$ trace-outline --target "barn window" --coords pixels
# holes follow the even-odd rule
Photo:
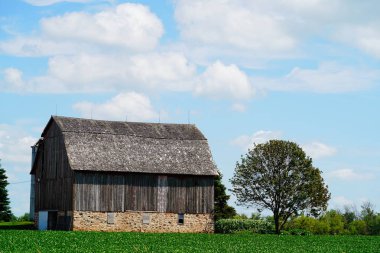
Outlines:
[[[183,213],[179,213],[178,216],[178,224],[182,224],[183,226],[184,222],[184,214]]]
[[[145,224],[149,224],[150,222],[150,214],[148,213],[143,213],[142,218],[142,223]]]
[[[114,213],[112,212],[108,212],[107,215],[107,224],[114,224]]]

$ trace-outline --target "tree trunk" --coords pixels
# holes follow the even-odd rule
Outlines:
[[[280,234],[280,230],[279,215],[276,213],[274,213],[274,217],[275,229],[276,234],[280,235],[278,234]]]

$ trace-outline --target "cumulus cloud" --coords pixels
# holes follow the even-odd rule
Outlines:
[[[28,3],[35,6],[46,6],[51,5],[62,2],[69,2],[84,3],[92,1],[90,0],[24,0],[24,2]]]
[[[73,106],[74,110],[78,111],[82,116],[87,118],[104,119],[117,120],[122,121],[127,119],[129,121],[143,121],[154,120],[158,119],[158,114],[154,109],[149,98],[142,94],[134,92],[129,92],[127,93],[121,93],[112,98],[104,103],[99,103],[99,104],[88,102],[83,102],[77,103]]]
[[[242,135],[232,140],[231,144],[240,148],[245,151],[253,147],[254,144],[261,144],[273,139],[279,139],[282,137],[282,133],[278,131],[270,131],[260,130],[251,135]]]
[[[22,75],[22,71],[15,69],[9,69],[4,71],[3,86],[2,90],[21,92],[39,92],[43,93],[86,92],[123,91],[132,89],[147,90],[156,90],[188,91],[192,90],[193,84],[190,80],[196,75],[196,68],[180,53],[150,53],[136,54],[132,56],[125,54],[92,54],[84,53],[77,55],[63,55],[51,57],[48,63],[48,70],[46,75],[41,76],[37,76],[25,81],[21,79]]]
[[[31,135],[25,131],[23,126],[18,124],[10,125],[12,124],[0,124],[0,158],[2,167],[5,168],[8,179],[8,182],[13,183],[15,182],[18,184],[10,184],[8,187],[11,204],[12,212],[18,215],[20,215],[29,211],[29,194],[30,182],[29,184],[30,177],[29,173],[31,168],[30,166],[31,162],[31,146],[35,144],[38,138],[38,137]]]
[[[342,28],[338,33],[337,31],[336,40],[338,40],[354,46],[360,49],[377,58],[380,58],[380,22],[379,24],[365,25],[361,25],[346,27]]]
[[[20,165],[30,164],[31,159],[30,155],[31,151],[30,147],[36,142],[36,138],[24,132],[23,130],[16,126],[5,124],[0,124],[0,158],[3,162],[10,163],[14,163]],[[29,166],[26,167],[29,169]]]
[[[7,90],[21,90],[23,89],[25,84],[22,77],[23,74],[21,70],[14,68],[6,68],[3,72],[4,77],[3,84],[5,87],[2,89]],[[1,87],[0,89],[1,91]]]
[[[374,175],[370,173],[366,172],[361,172],[355,171],[351,169],[341,169],[333,171],[332,171],[327,174],[328,177],[346,181],[363,181],[370,180],[374,178]]]
[[[100,52],[116,50],[118,51],[123,50],[138,52],[149,50],[155,48],[163,34],[164,30],[161,20],[146,6],[141,4],[125,3],[93,14],[85,12],[69,12],[63,15],[40,19],[40,26],[41,30],[37,35],[27,36],[18,35],[14,39],[0,42],[0,52],[21,56],[37,56],[52,55],[69,54],[85,52]]]
[[[258,10],[248,8],[243,4],[239,4],[239,1],[201,1],[176,1],[176,7],[175,16],[180,28],[181,33],[184,38],[198,42],[219,45],[226,45],[244,49],[259,50],[266,48],[266,50],[285,50],[293,47],[295,43],[293,38],[287,34],[281,24],[281,19],[267,13],[262,13]]]
[[[231,53],[236,54],[242,53],[239,60],[247,64],[257,58],[266,59],[277,57],[293,57],[300,52],[299,49],[305,41],[309,42],[315,38],[320,38],[353,46],[368,52],[371,56],[379,57],[378,40],[378,33],[380,26],[378,15],[380,4],[377,0],[364,1],[346,0],[315,0],[307,1],[291,0],[287,1],[279,0],[268,1],[256,0],[247,1],[243,0],[208,1],[200,0],[193,1],[179,0],[175,2],[175,15],[183,40],[192,46],[192,54],[215,55],[229,57]],[[245,58],[249,54],[250,61]]]
[[[118,6],[95,14],[91,14],[80,12],[67,13],[62,16],[47,18],[41,20],[41,24],[42,32],[49,37],[61,40],[75,40],[101,44],[122,46],[136,50],[143,50],[155,48],[159,38],[163,35],[163,25],[156,15],[151,12],[148,7],[140,4],[125,3]]]
[[[253,82],[261,89],[265,90],[286,91],[306,91],[322,93],[330,93],[351,92],[359,90],[367,89],[375,84],[380,78],[380,73],[379,71],[342,66],[334,63],[323,63],[316,69],[304,69],[296,67],[287,75],[276,79],[264,78],[253,78]]]
[[[203,95],[214,98],[222,98],[243,99],[247,99],[251,97],[254,93],[253,88],[246,74],[242,71],[235,65],[225,65],[219,61],[217,61],[208,67],[201,75],[196,85],[194,90],[195,94],[199,95]]]
[[[335,155],[337,151],[336,150],[334,147],[329,146],[326,144],[319,142],[313,142],[303,145],[302,146],[302,147],[306,154],[315,159],[318,159],[323,157],[327,157]]]

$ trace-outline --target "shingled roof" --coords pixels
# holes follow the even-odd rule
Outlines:
[[[49,122],[42,135],[43,136],[51,121],[55,121],[62,132],[70,166],[72,170],[81,171],[106,171],[173,174],[204,175],[218,175],[217,169],[211,155],[207,140],[195,125],[185,124],[169,124],[128,122],[95,120],[53,116]]]

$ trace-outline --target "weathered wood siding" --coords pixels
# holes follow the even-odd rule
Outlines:
[[[87,172],[75,172],[74,191],[74,210],[79,211],[104,211],[117,212],[129,210],[138,211],[152,211],[178,213],[212,213],[214,206],[214,191],[213,186],[214,178],[211,176],[190,176],[162,175],[135,173],[113,173]]]
[[[37,157],[37,166],[35,172],[35,211],[37,212],[41,210],[49,210],[72,211],[72,171],[70,170],[65,148],[62,134],[54,121],[52,123],[45,134],[43,142],[39,146],[39,151]]]

